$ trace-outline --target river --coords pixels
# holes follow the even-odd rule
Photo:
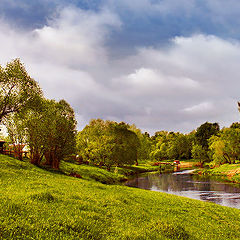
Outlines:
[[[234,185],[218,181],[212,178],[208,177],[203,178],[199,176],[191,174],[192,170],[184,170],[186,171],[165,174],[153,173],[141,175],[127,181],[126,185],[131,187],[135,187],[155,191],[164,192],[168,193],[200,200],[213,202],[221,205],[240,209],[240,185]]]

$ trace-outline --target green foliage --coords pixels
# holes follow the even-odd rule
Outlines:
[[[196,139],[198,145],[202,146],[203,149],[207,151],[208,151],[208,140],[211,136],[216,135],[217,135],[220,129],[219,124],[217,123],[211,123],[205,122],[205,123],[201,125],[201,126],[197,128],[195,135]]]
[[[45,116],[48,120],[48,133],[47,138],[45,143],[46,147],[45,156],[46,160],[45,164],[52,166],[54,168],[58,169],[59,167],[60,160],[64,159],[67,156],[75,153],[76,139],[76,127],[77,121],[76,123],[74,111],[71,107],[65,100],[61,100],[58,102],[52,101],[48,102],[46,111],[45,112]]]
[[[8,116],[9,114],[19,112],[27,108],[35,106],[35,102],[38,98],[42,96],[42,92],[39,86],[36,81],[31,78],[28,74],[24,66],[19,59],[16,59],[11,62],[7,63],[6,67],[4,68],[0,66],[0,123],[3,118]]]
[[[128,129],[130,127],[124,123],[118,123],[110,121],[104,121],[100,119],[96,120],[92,120],[82,131],[78,133],[77,142],[77,149],[80,156],[83,160],[88,161],[96,165],[101,166],[106,166],[110,170],[111,166],[120,166],[126,164],[132,164],[137,161],[137,152],[139,144],[139,141],[136,134],[132,131]]]
[[[145,132],[146,133],[142,133],[140,129],[138,129],[134,124],[132,125],[131,125],[129,129],[134,132],[137,136],[139,141],[138,150],[138,160],[144,160],[149,159],[149,156],[151,152],[152,148],[152,142],[149,133]]]
[[[135,175],[148,172],[155,172],[159,170],[159,166],[152,166],[151,164],[147,163],[143,164],[140,164],[136,166],[137,165],[127,166],[117,167],[117,172],[120,174],[127,176]]]
[[[192,157],[195,159],[199,160],[199,162],[203,164],[203,163],[208,161],[209,157],[208,159],[207,151],[200,145],[193,145],[192,150]]]
[[[220,137],[216,136],[212,136],[209,140],[209,148],[210,152],[209,153],[213,162],[214,165],[220,165],[226,163],[227,161],[225,149],[226,146],[225,143]]]
[[[57,169],[59,168],[59,164],[62,159],[66,156],[75,152],[75,146],[76,122],[73,109],[71,107],[65,100],[61,100],[57,102],[53,100],[42,100],[41,105],[38,111],[31,111],[25,116],[26,120],[27,139],[29,147],[30,147],[32,163],[39,165],[44,155],[46,160],[45,164]]]
[[[240,216],[240,210],[221,206],[214,204],[180,197],[163,193],[142,190],[123,186],[102,184],[95,181],[75,178],[61,174],[46,171],[31,164],[0,155],[0,239],[33,239],[37,240],[44,239],[62,239],[71,240],[75,239],[126,240],[184,239],[195,240],[216,239],[223,240],[238,239],[240,232],[239,220]]]
[[[69,155],[75,152],[75,148],[76,122],[73,110],[69,104],[64,100],[57,102],[53,100],[47,100],[43,98],[39,100],[38,108],[33,109],[29,109],[23,113],[14,115],[6,121],[6,123],[11,141],[14,146],[23,146],[23,144],[27,144],[30,149],[30,159],[33,164],[39,165],[45,155],[45,164],[57,169],[59,168],[60,160]]]
[[[183,135],[185,134],[171,132],[161,131],[162,132],[157,132],[157,134],[155,134],[154,142],[156,143],[155,148],[150,154],[150,157],[159,161],[169,159],[173,160],[176,159],[190,159],[191,155],[192,139],[190,135]]]
[[[17,152],[20,160],[22,157],[21,151],[25,143],[30,149],[32,163],[39,165],[44,155],[46,160],[45,164],[49,165],[54,168],[59,168],[59,162],[66,156],[75,152],[75,148],[76,122],[73,109],[71,107],[64,99],[57,102],[53,100],[48,100],[43,98],[41,89],[38,85],[28,74],[24,66],[18,58],[7,64],[5,68],[0,67],[0,123],[4,117],[8,131],[10,140],[14,147],[15,153]]]
[[[237,129],[235,128],[239,129],[240,127],[240,123],[239,122],[235,122],[231,124],[230,128],[232,128]]]
[[[219,137],[211,137],[209,140],[210,152],[212,159],[216,165],[227,163],[236,163],[234,162],[240,159],[240,131],[239,124],[235,123],[233,124],[232,124],[230,128],[225,128],[220,132]]]

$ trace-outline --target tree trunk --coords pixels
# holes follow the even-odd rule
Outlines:
[[[30,162],[35,165],[39,166],[41,161],[41,157],[39,152],[37,151],[35,151],[31,153],[31,157]]]
[[[44,155],[45,156],[45,160],[46,160],[44,163],[44,165],[52,166],[52,161],[53,163],[51,151],[47,151]]]
[[[53,158],[52,167],[53,168],[58,170],[59,168],[60,162],[58,158],[54,156]]]

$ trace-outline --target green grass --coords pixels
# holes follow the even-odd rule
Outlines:
[[[94,180],[102,183],[111,184],[122,182],[122,181],[127,180],[126,176],[122,175],[124,174],[119,174],[114,172],[110,172],[104,169],[99,168],[94,166],[84,165],[80,165],[72,163],[62,161],[60,167],[61,171],[68,175],[71,173],[76,173],[80,175],[83,179],[90,180]]]
[[[240,183],[240,164],[226,164],[222,165],[218,166],[220,167],[216,167],[212,169],[209,169],[199,170],[199,173],[204,175],[215,176],[220,178],[223,180],[232,182],[236,183]]]
[[[114,184],[122,182],[126,180],[127,180],[127,176],[131,176],[137,174],[148,172],[158,171],[159,170],[159,166],[153,166],[149,164],[145,163],[139,164],[138,166],[132,165],[133,166],[113,167],[112,166],[111,171],[107,171],[106,169],[97,167],[96,166],[88,165],[81,164],[81,165],[73,163],[62,161],[60,166],[60,170],[64,173],[68,175],[71,173],[76,173],[80,175],[83,179],[91,180],[95,180],[102,183],[110,184]]]
[[[225,239],[239,239],[240,233],[240,210],[224,207],[217,205],[166,194],[116,185],[108,185],[92,180],[75,178],[56,172],[47,171],[36,167],[26,162],[21,162],[12,158],[0,155],[0,239],[50,239],[54,240],[61,239],[71,240],[82,239],[86,240],[90,239],[95,240],[101,239],[106,240],[136,240],[151,239],[155,240],[162,239]]]
[[[127,176],[131,176],[131,175],[143,173],[148,172],[158,171],[159,170],[159,166],[153,166],[149,164],[146,164],[142,163],[137,166],[133,165],[132,166],[118,167],[114,169],[111,169],[117,171],[118,173],[119,174]]]

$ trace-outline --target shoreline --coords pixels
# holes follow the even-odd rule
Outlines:
[[[225,164],[214,168],[208,169],[204,168],[200,169],[197,169],[194,174],[198,174],[200,176],[214,177],[219,179],[221,181],[234,184],[240,184],[240,164]]]

